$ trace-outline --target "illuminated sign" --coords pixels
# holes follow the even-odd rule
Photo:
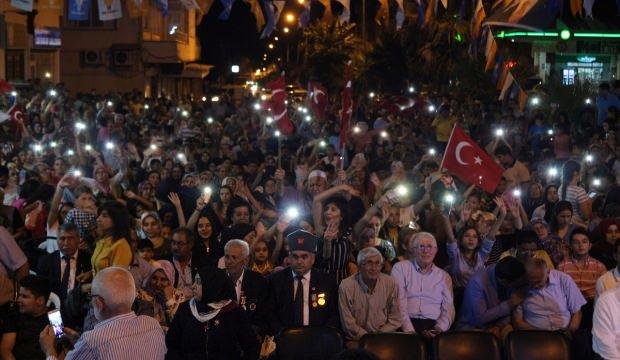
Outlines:
[[[579,62],[586,63],[591,63],[595,61],[596,61],[596,57],[593,57],[585,55],[586,56],[581,56],[577,57],[577,61]]]

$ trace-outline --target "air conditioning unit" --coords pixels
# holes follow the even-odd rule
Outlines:
[[[90,50],[86,50],[88,51],[83,51],[80,53],[82,66],[100,66],[104,65],[104,60],[102,55],[100,51]]]
[[[134,67],[136,63],[136,50],[131,50],[113,49],[110,53],[111,59],[110,63],[112,67]]]

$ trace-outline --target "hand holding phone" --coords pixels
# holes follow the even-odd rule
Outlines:
[[[50,324],[52,327],[54,331],[56,338],[61,338],[64,334],[64,326],[61,315],[60,310],[53,310],[49,312],[48,313],[48,317]]]

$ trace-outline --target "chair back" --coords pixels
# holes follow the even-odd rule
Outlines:
[[[501,350],[499,340],[492,334],[487,332],[477,331],[454,331],[442,333],[436,336],[434,340],[434,359],[439,360],[501,360]]]
[[[510,333],[506,339],[505,350],[508,359],[513,360],[570,360],[571,356],[569,340],[566,336],[558,332],[538,330],[518,330]]]
[[[335,328],[318,326],[308,326],[304,327],[296,327],[284,329],[281,334],[277,342],[276,351],[280,360],[319,360],[330,359],[344,349],[343,340],[339,331]]]
[[[396,333],[378,333],[374,334],[365,334],[360,340],[359,347],[372,353],[377,356],[380,360],[426,360],[427,356],[427,351],[424,340],[420,337],[414,334]]]

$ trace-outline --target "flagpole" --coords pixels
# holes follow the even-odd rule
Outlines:
[[[281,137],[279,136],[277,137],[278,155],[278,169],[281,169],[282,167],[281,162],[282,164],[281,157]]]
[[[441,170],[443,167],[444,162],[446,157],[447,151],[448,148],[455,131],[458,125],[459,124],[455,123],[452,130],[448,141],[446,145],[446,148],[444,149],[442,159],[439,170]]]

